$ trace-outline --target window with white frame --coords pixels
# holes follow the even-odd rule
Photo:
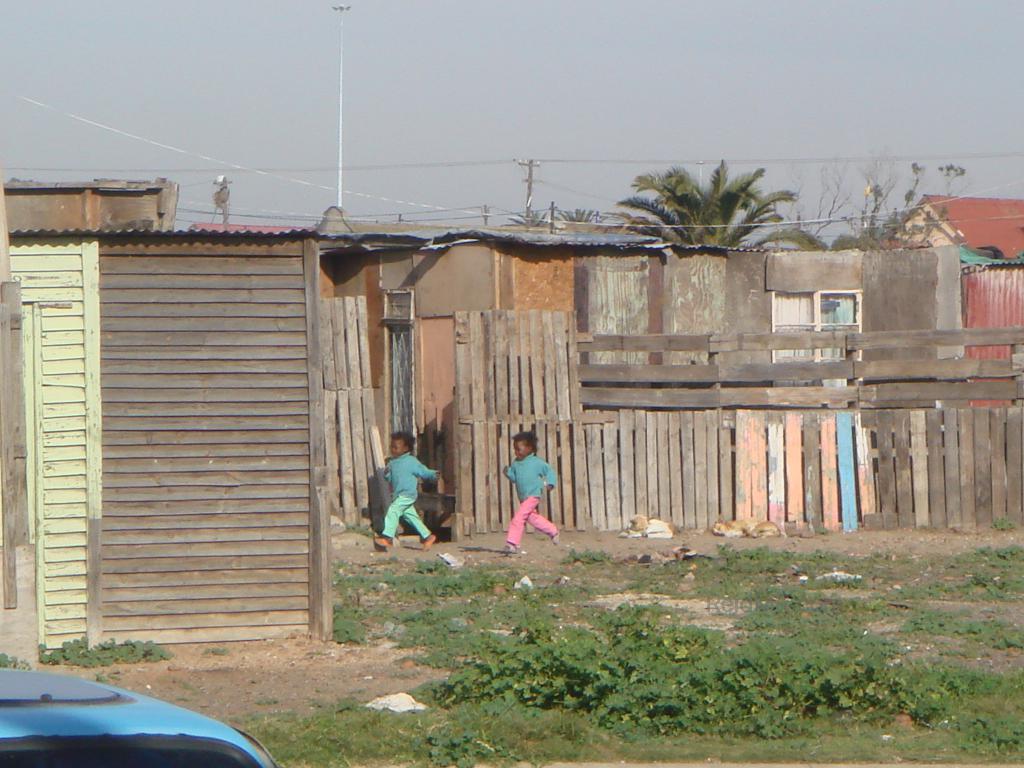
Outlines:
[[[861,328],[861,293],[857,291],[818,291],[794,293],[776,291],[773,295],[773,330],[778,333],[816,331],[836,331],[859,332]],[[836,347],[810,350],[779,350],[774,353],[773,359],[777,361],[801,359],[817,361],[842,358],[843,352]]]

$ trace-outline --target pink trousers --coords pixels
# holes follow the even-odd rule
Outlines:
[[[554,537],[558,532],[557,527],[545,517],[536,511],[540,501],[539,497],[529,497],[522,501],[509,526],[507,534],[507,543],[519,548],[526,524],[530,525],[538,531],[550,537]]]

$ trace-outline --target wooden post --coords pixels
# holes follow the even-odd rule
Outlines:
[[[309,239],[304,242],[303,252],[307,341],[307,369],[309,393],[309,451],[310,473],[309,504],[309,626],[311,637],[320,640],[329,640],[332,634],[333,610],[331,566],[330,509],[327,500],[327,478],[321,345],[319,303],[319,246],[315,240]]]
[[[1012,368],[1015,374],[1017,385],[1017,397],[1015,400],[1015,405],[1024,405],[1024,345],[1020,344],[1014,344],[1011,348],[1012,352],[1011,357]]]
[[[5,289],[0,294],[0,516],[2,516],[3,550],[2,596],[4,609],[17,608],[16,540],[17,536],[16,514],[17,484],[14,456],[14,383],[12,353],[12,316],[11,307],[5,299],[10,295]]]
[[[14,469],[14,426],[12,404],[14,372],[11,367],[11,335],[12,317],[8,306],[0,304],[0,517],[3,527],[3,608],[13,608],[17,606],[16,555],[15,545],[17,537],[16,488]],[[4,193],[3,172],[0,167],[0,283],[9,281],[11,276],[8,231]]]

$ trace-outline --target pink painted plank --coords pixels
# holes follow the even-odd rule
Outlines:
[[[735,503],[735,520],[751,519],[751,439],[752,427],[750,419],[750,413],[746,411],[737,411],[735,431],[736,439],[736,454],[734,471],[736,492]]]
[[[841,529],[839,506],[837,464],[836,420],[834,414],[822,415],[821,424],[822,487],[823,522],[824,526],[827,530],[837,530]]]

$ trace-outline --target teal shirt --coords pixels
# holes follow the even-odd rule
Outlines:
[[[416,500],[418,494],[418,479],[432,481],[437,479],[437,472],[426,467],[414,456],[410,452],[397,457],[390,459],[385,470],[384,475],[390,484],[394,495],[411,497]]]
[[[534,453],[524,458],[515,460],[505,471],[506,476],[515,484],[518,497],[521,501],[531,497],[542,497],[545,485],[555,486],[557,482],[556,472]]]

